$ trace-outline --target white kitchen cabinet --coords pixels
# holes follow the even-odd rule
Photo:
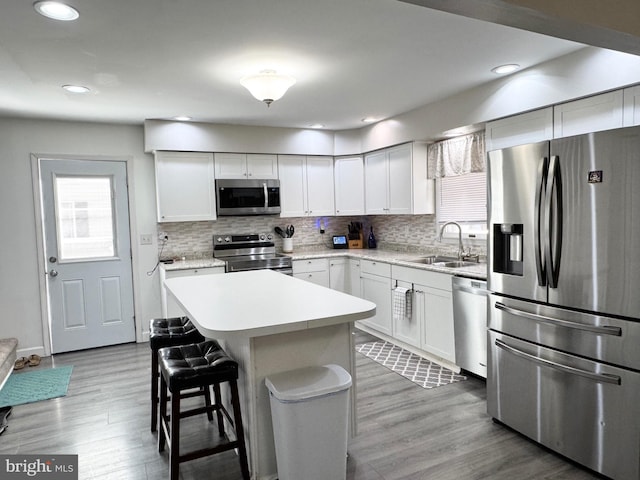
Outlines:
[[[427,178],[426,145],[417,142],[402,145],[367,154],[364,158],[365,184],[365,214],[418,214],[435,213],[434,181]]]
[[[329,260],[326,258],[319,258],[317,259],[295,260],[292,263],[294,277],[329,288],[330,286],[330,279]]]
[[[493,121],[486,124],[485,137],[486,150],[489,151],[520,145],[553,139],[553,108],[549,107]]]
[[[222,266],[218,267],[210,267],[190,269],[171,270],[167,270],[162,266],[160,270],[161,294],[161,302],[162,316],[165,318],[181,316],[186,315],[182,308],[178,305],[173,297],[167,293],[164,283],[165,279],[199,275],[224,274],[226,269]]]
[[[407,267],[393,265],[392,270],[393,282],[401,286],[412,285],[414,293],[413,298],[413,314],[416,320],[407,319],[394,323],[394,338],[419,348],[425,352],[434,355],[451,363],[455,363],[455,347],[453,317],[453,309],[451,287],[451,275],[442,273]],[[417,342],[415,340],[416,333],[418,333]]]
[[[339,157],[335,159],[334,164],[335,188],[335,212],[337,216],[349,215],[363,215],[365,211],[364,184],[364,164],[362,156],[352,156],[350,157]]]
[[[393,315],[393,335],[395,339],[421,349],[422,329],[423,325],[422,318],[424,317],[423,304],[416,305],[417,297],[418,294],[413,290],[414,286],[412,283],[394,279],[395,287],[410,288],[410,295],[412,306],[410,316],[399,316]],[[393,300],[395,295],[392,291],[392,314],[394,309]]]
[[[349,261],[347,276],[347,293],[360,298],[362,297],[361,287],[361,283],[360,274],[361,276],[360,260],[358,259],[350,258]]]
[[[197,152],[176,152],[160,151],[155,154],[156,191],[157,203],[157,217],[159,222],[211,221],[216,219],[213,154]]]
[[[278,179],[277,160],[277,155],[265,154],[224,153],[223,153],[215,153],[215,177],[218,179]]]
[[[349,293],[349,281],[348,274],[349,262],[347,258],[341,257],[343,258],[329,258],[330,288],[345,293]]]
[[[623,127],[623,90],[618,90],[554,106],[554,138],[558,138]]]
[[[391,294],[391,266],[383,262],[376,262],[368,260],[360,260],[361,271],[360,275],[361,283],[361,297],[376,304],[376,316],[360,321],[366,326],[387,335],[392,336],[393,332],[392,325]]]
[[[623,96],[624,114],[623,123],[625,127],[640,125],[640,86],[635,86],[633,87],[625,88],[623,92]]]
[[[285,155],[278,157],[278,170],[280,182],[281,217],[326,216],[331,216],[335,214],[334,197],[333,157],[323,156],[309,156]]]

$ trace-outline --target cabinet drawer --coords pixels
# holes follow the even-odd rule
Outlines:
[[[366,260],[362,259],[360,263],[362,273],[367,273],[380,276],[391,277],[391,265],[387,263],[376,261]]]
[[[222,267],[208,267],[191,269],[177,270],[168,270],[165,274],[167,279],[181,277],[198,275],[219,274],[225,273],[225,268],[221,266]]]
[[[300,273],[325,271],[329,269],[328,259],[324,258],[320,258],[316,259],[298,260],[292,262],[293,270],[294,274]]]
[[[302,272],[294,273],[293,277],[303,280],[322,286],[330,288],[330,276],[328,271],[324,270],[325,271],[306,272]]]

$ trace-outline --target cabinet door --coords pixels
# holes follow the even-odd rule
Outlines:
[[[334,167],[335,177],[335,201],[336,215],[360,215],[364,214],[364,165],[362,157],[357,157],[339,158],[335,159]]]
[[[331,216],[335,215],[334,194],[333,157],[306,157],[306,173],[307,215],[312,216]]]
[[[318,271],[314,272],[295,273],[293,277],[303,280],[325,287],[330,288],[330,276],[329,271]]]
[[[598,131],[623,127],[623,90],[610,92],[555,106],[554,111],[554,138],[558,138]]]
[[[361,272],[360,265],[360,261],[356,259],[349,259],[348,281],[348,285],[347,293],[357,297],[362,298],[361,287],[361,281],[360,276]]]
[[[221,274],[225,273],[225,267],[208,267],[204,268],[166,271],[162,267],[160,276],[161,284],[161,302],[162,316],[165,318],[181,316],[187,315],[177,303],[172,295],[168,294],[164,285],[164,280],[171,278],[200,275]]]
[[[215,177],[219,179],[242,179],[247,178],[247,158],[246,154],[232,153],[215,153]]]
[[[453,309],[451,292],[420,285],[416,285],[416,289],[422,291],[424,301],[423,316],[422,348],[450,362],[455,363],[455,348],[453,318]]]
[[[247,154],[246,158],[247,172],[248,178],[265,179],[278,179],[277,159],[277,155],[263,154]]]
[[[216,219],[213,153],[157,152],[155,158],[157,209],[158,222],[210,221]]]
[[[640,125],[640,86],[635,86],[624,89],[623,93],[624,115],[623,123],[625,127]]]
[[[421,348],[421,327],[419,314],[423,311],[415,304],[419,301],[423,301],[421,294],[413,291],[410,293],[412,302],[411,315],[407,316],[399,316],[393,315],[393,330],[394,338],[413,346]],[[411,288],[411,284],[406,282],[398,281],[398,287]],[[396,294],[392,291],[392,314],[394,310],[393,302]]]
[[[388,161],[389,165],[388,170],[389,181],[388,192],[388,208],[387,213],[394,214],[412,214],[412,154],[410,145],[403,145],[388,150]]]
[[[330,272],[330,288],[345,293],[349,293],[348,286],[348,269],[349,263],[347,259],[343,258],[329,260]]]
[[[553,107],[546,108],[502,119],[487,123],[486,128],[485,140],[487,151],[495,150],[520,145],[553,139]]]
[[[362,321],[367,326],[388,335],[392,336],[391,299],[391,278],[361,273],[362,298],[370,301],[376,304],[376,316]]]
[[[387,213],[387,207],[388,203],[387,192],[388,185],[387,156],[385,151],[370,154],[365,156],[365,210],[366,214],[383,214]]]
[[[305,183],[306,179],[305,172],[305,156],[286,155],[278,157],[278,168],[280,183],[281,217],[299,217],[306,216],[306,192]]]

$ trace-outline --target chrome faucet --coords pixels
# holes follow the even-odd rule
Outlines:
[[[464,255],[464,249],[462,241],[462,229],[459,223],[454,221],[449,221],[451,222],[447,222],[441,227],[439,237],[439,241],[442,242],[442,239],[445,228],[449,225],[455,225],[458,229],[458,236],[459,246],[458,255],[458,259],[462,259]]]

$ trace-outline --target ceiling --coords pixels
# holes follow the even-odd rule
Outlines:
[[[318,122],[333,130],[360,128],[364,117],[388,118],[496,79],[490,68],[506,63],[518,63],[526,68],[584,47],[584,45],[393,0],[69,0],[81,16],[74,22],[60,22],[37,15],[30,0],[3,0],[0,22],[0,116],[44,118],[140,124],[146,119],[168,119],[183,114],[201,122],[305,128]],[[296,77],[298,82],[269,108],[251,96],[239,83],[240,78],[267,68]],[[61,88],[65,83],[89,86],[89,94],[71,94]]]

